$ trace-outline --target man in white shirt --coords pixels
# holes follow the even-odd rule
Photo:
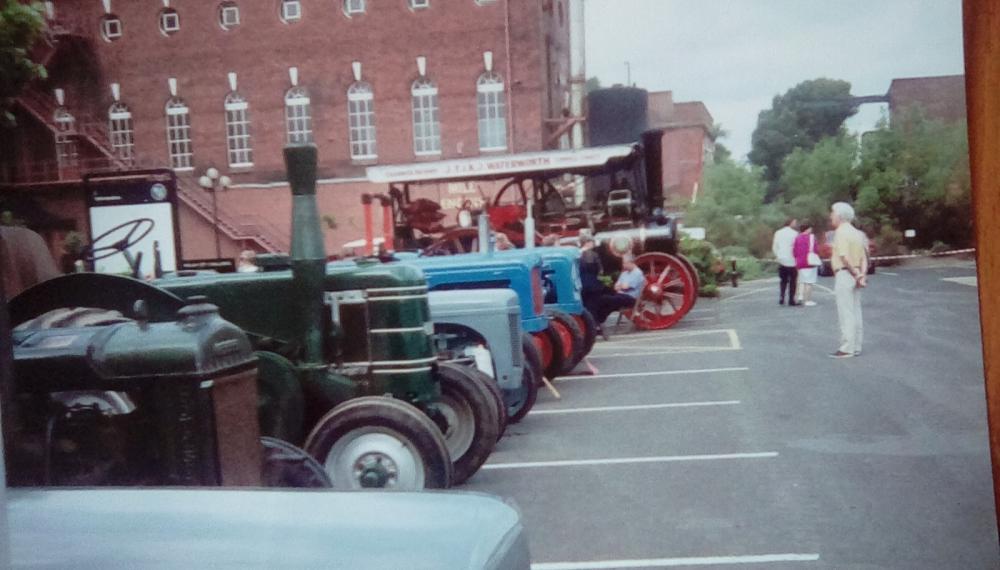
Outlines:
[[[789,219],[784,227],[775,232],[772,243],[772,251],[779,265],[779,276],[780,282],[779,305],[784,305],[786,289],[788,290],[788,306],[797,306],[795,299],[797,280],[797,272],[795,259],[793,253],[794,242],[798,234],[796,219]]]

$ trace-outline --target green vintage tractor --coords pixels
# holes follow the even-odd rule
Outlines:
[[[245,330],[259,353],[261,391],[266,402],[261,406],[262,433],[304,444],[305,449],[325,466],[336,488],[444,488],[470,477],[485,461],[495,445],[500,430],[501,412],[492,393],[481,377],[439,370],[431,340],[432,329],[425,278],[418,268],[367,261],[327,268],[315,197],[316,147],[308,145],[286,147],[285,154],[293,199],[293,236],[290,258],[263,260],[264,271],[256,273],[183,275],[159,280],[156,285],[179,297],[203,296],[219,307],[222,316]]]

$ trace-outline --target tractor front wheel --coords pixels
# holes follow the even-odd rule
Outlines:
[[[452,464],[444,438],[436,425],[422,412],[410,404],[387,397],[371,396],[353,399],[336,406],[319,420],[307,438],[303,448],[323,465],[335,488],[339,490],[380,488],[398,490],[444,489],[452,484]]]
[[[598,326],[595,319],[589,311],[584,309],[582,313],[577,315],[572,315],[583,332],[584,336],[584,356],[590,353],[596,341],[598,330]]]
[[[488,387],[466,367],[451,363],[440,363],[438,369],[442,394],[437,406],[445,418],[446,426],[444,436],[453,464],[453,485],[461,484],[475,473],[491,454],[497,442],[499,430],[499,418]]]
[[[542,373],[542,359],[532,335],[523,332],[522,339],[522,350],[523,358],[521,386],[513,398],[509,397],[504,400],[508,402],[508,423],[512,424],[520,422],[532,408],[536,401]]]

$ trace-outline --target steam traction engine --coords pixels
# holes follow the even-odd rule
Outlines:
[[[480,211],[488,213],[493,229],[506,235],[516,246],[524,247],[529,239],[537,245],[547,236],[557,236],[559,243],[575,243],[583,233],[595,237],[606,273],[619,270],[623,255],[633,253],[648,282],[630,315],[634,323],[641,329],[662,329],[675,325],[695,304],[699,284],[694,266],[679,251],[678,218],[665,212],[662,179],[662,130],[644,131],[638,142],[571,150],[550,151],[415,164],[369,167],[368,180],[389,185],[383,203],[392,205],[391,220],[386,216],[386,234],[391,224],[394,249],[421,249],[430,254],[463,253],[478,250],[477,232],[471,222]],[[466,200],[451,221],[434,197],[434,185],[460,183],[476,187],[479,197]],[[536,231],[526,237],[526,224],[531,209]],[[575,205],[581,184],[587,189],[581,203]],[[495,189],[491,197],[484,188]]]

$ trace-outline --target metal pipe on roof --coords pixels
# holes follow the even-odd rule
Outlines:
[[[585,21],[584,0],[569,0],[570,37],[570,113],[572,117],[583,117],[583,106],[585,95],[586,76],[585,57]],[[577,121],[573,126],[571,132],[571,140],[572,148],[579,149],[584,147],[583,122]],[[582,204],[586,197],[585,183],[584,178],[578,175],[575,179],[574,201],[576,205]]]

